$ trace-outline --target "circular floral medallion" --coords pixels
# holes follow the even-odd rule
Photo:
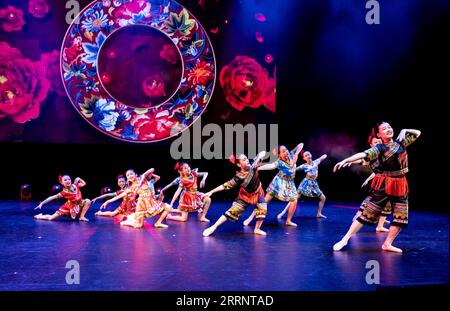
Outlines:
[[[188,127],[205,111],[215,86],[216,66],[212,45],[204,29],[191,13],[173,0],[104,0],[93,2],[83,10],[70,26],[64,39],[61,52],[61,71],[65,88],[72,104],[85,120],[97,129],[115,138],[131,142],[152,142],[166,139],[179,133]]]

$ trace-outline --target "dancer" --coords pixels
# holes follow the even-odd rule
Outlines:
[[[159,215],[159,217],[153,226],[156,228],[166,228],[169,226],[161,222],[163,221],[171,210],[169,205],[159,200],[155,199],[154,195],[155,195],[152,185],[151,179],[153,175],[154,169],[152,168],[145,172],[142,176],[138,176],[133,169],[129,169],[126,174],[128,180],[132,185],[129,189],[139,196],[137,201],[135,213],[130,215],[126,220],[120,223],[123,226],[130,226],[139,229],[143,227],[145,218],[153,217]],[[108,201],[111,201],[117,199],[124,194],[120,195]]]
[[[326,153],[319,158],[313,161],[312,158],[312,154],[308,151],[303,152],[303,158],[307,163],[303,164],[296,168],[296,170],[302,170],[306,173],[306,177],[302,180],[297,190],[298,194],[298,199],[300,199],[301,195],[314,198],[319,198],[318,209],[316,218],[327,218],[322,212],[326,199],[318,184],[317,180],[318,174],[318,167],[323,160],[327,158]],[[288,204],[283,211],[277,215],[277,219],[281,219],[288,210],[289,206]]]
[[[67,199],[66,203],[59,208],[54,214],[50,215],[49,214],[45,215],[41,213],[34,216],[35,219],[52,221],[58,218],[63,215],[68,216],[70,215],[72,219],[76,219],[77,216],[79,216],[79,221],[90,221],[84,216],[92,203],[89,199],[83,199],[80,189],[86,185],[86,182],[79,177],[75,178],[73,184],[69,175],[60,175],[58,179],[60,184],[63,186],[63,190],[59,193],[55,195],[49,197],[40,203],[35,209],[41,209],[43,205],[57,199],[63,198]]]
[[[181,162],[176,164],[175,169],[181,175],[172,182],[161,190],[162,195],[166,189],[177,184],[178,188],[173,197],[170,206],[172,213],[177,213],[182,214],[177,216],[168,215],[167,220],[179,221],[184,222],[188,220],[189,212],[198,212],[201,210],[200,222],[210,222],[206,217],[209,207],[211,203],[211,199],[201,192],[197,191],[198,188],[197,183],[198,177],[202,177],[200,184],[200,188],[204,187],[206,180],[208,176],[208,172],[198,172],[198,169],[191,170],[190,166],[187,163]],[[173,205],[180,195],[178,209],[173,209]]]
[[[286,222],[286,225],[291,226],[298,226],[292,220],[292,216],[294,215],[297,204],[297,199],[298,195],[294,181],[298,156],[303,147],[303,143],[300,143],[295,149],[290,152],[284,145],[278,146],[278,160],[272,163],[263,165],[259,167],[259,171],[264,170],[270,170],[279,169],[279,173],[274,178],[269,186],[266,190],[265,202],[268,204],[274,197],[281,201],[289,202],[286,207],[289,211]],[[243,222],[244,226],[248,226],[255,216],[256,214],[255,209],[250,216]]]
[[[408,222],[408,184],[405,175],[408,171],[408,158],[406,148],[422,134],[419,130],[407,129],[403,129],[395,140],[393,139],[394,131],[389,123],[382,121],[377,124],[372,131],[374,135],[382,140],[382,144],[379,144],[369,149],[364,152],[358,153],[336,164],[334,168],[334,173],[347,163],[363,159],[368,162],[378,160],[375,176],[372,182],[372,190],[368,197],[365,201],[361,215],[353,222],[345,236],[333,246],[333,251],[339,251],[346,246],[351,236],[358,232],[365,224],[370,225],[376,224],[383,208],[389,200],[393,209],[393,222],[389,229],[388,235],[382,246],[382,250],[401,253],[401,249],[394,246],[392,244],[402,228],[407,226]]]
[[[118,191],[113,193],[105,194],[92,200],[93,204],[96,200],[105,198],[110,197],[111,199],[104,202],[101,206],[98,212],[95,213],[96,216],[100,216],[113,217],[120,214],[126,217],[130,215],[135,213],[136,201],[135,189],[130,189],[123,175],[118,175],[118,184],[121,189]],[[120,206],[113,211],[107,211],[103,212],[101,210],[106,208],[109,204],[120,199],[122,199]]]
[[[249,205],[256,204],[256,224],[254,229],[254,233],[260,235],[267,235],[264,231],[260,229],[265,217],[267,213],[267,205],[264,199],[264,191],[260,182],[258,168],[260,167],[262,159],[266,156],[266,152],[261,151],[251,166],[247,157],[243,154],[239,155],[236,159],[233,155],[230,160],[233,164],[237,165],[240,169],[232,179],[205,194],[208,197],[217,192],[225,190],[229,190],[235,187],[240,187],[238,196],[233,203],[230,209],[229,209],[211,226],[203,231],[203,236],[210,236],[217,228],[228,220],[237,221],[248,206]]]
[[[385,219],[392,213],[392,208],[390,202],[388,201],[385,206],[382,210],[378,223],[376,227],[376,232],[387,232],[390,230],[386,228],[385,229],[384,224],[389,224],[391,223]],[[361,187],[365,187],[375,176],[376,167],[378,162],[376,159],[370,162],[364,161],[364,159],[355,161],[346,163],[343,167],[351,166],[352,164],[369,165],[373,171],[371,175],[364,181]],[[381,139],[378,138],[370,134],[368,140],[368,142],[371,148],[377,145],[382,143]],[[357,219],[361,214],[364,209],[364,207],[367,203],[366,200],[369,198],[367,197],[360,207],[353,219],[353,221]]]

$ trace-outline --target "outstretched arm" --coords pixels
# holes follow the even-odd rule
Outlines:
[[[357,161],[349,162],[343,165],[343,167],[349,167],[354,164],[367,165],[368,165],[368,162],[366,162],[363,160],[355,160]]]
[[[296,168],[296,171],[303,170],[303,168],[306,166],[303,164],[299,166]]]
[[[35,209],[35,210],[37,209],[41,209],[43,205],[44,205],[52,201],[61,197],[60,193],[55,195],[51,196],[47,198],[38,205]]]
[[[361,152],[345,159],[338,163],[334,166],[333,172],[335,172],[343,167],[346,163],[364,159],[366,157],[366,153],[362,152]]]
[[[107,208],[106,207],[106,206],[113,202],[114,202],[120,199],[125,197],[127,194],[129,190],[123,192],[119,195],[117,195],[103,203],[100,208],[101,209]]]
[[[96,202],[96,201],[100,199],[111,198],[115,197],[117,195],[114,191],[113,193],[108,193],[97,197],[92,200],[92,204]]]
[[[318,162],[316,163],[319,164],[328,157],[327,156],[325,153],[324,155],[323,155],[314,161]]]
[[[217,187],[210,191],[205,194],[205,195],[209,197],[213,194],[217,192],[220,192],[227,189],[223,186],[225,185],[221,185]]]
[[[277,168],[278,167],[277,162],[275,162],[271,163],[262,165],[259,167],[258,168],[259,171],[269,170],[273,170]]]
[[[182,190],[182,187],[178,187],[178,188],[173,196],[173,197],[170,203],[170,206],[174,206],[173,205],[178,198]]]
[[[178,185],[177,180],[178,179],[174,179],[173,181],[162,189],[161,192],[163,192],[173,186]]]
[[[361,187],[363,187],[367,185],[369,181],[373,179],[375,177],[375,173],[372,173],[364,182]]]

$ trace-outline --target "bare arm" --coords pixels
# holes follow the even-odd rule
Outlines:
[[[271,163],[262,165],[259,167],[258,168],[259,171],[269,170],[273,170],[277,168],[278,167],[277,162],[275,162]]]
[[[293,163],[296,163],[298,159],[298,156],[303,148],[304,144],[303,143],[299,143],[296,147],[293,159]]]
[[[325,153],[324,155],[323,155],[314,161],[318,162],[316,163],[319,164],[328,157],[327,156]]]
[[[94,203],[98,200],[100,199],[111,198],[115,197],[117,195],[114,191],[113,193],[108,193],[97,197],[92,200],[92,203]]]
[[[361,187],[363,187],[367,185],[369,181],[373,179],[375,177],[375,173],[372,173],[364,182]]]
[[[301,165],[296,168],[296,171],[302,170],[304,168],[304,164]]]
[[[41,209],[43,205],[44,205],[52,201],[61,197],[60,193],[55,195],[51,196],[47,198],[38,205],[35,209],[35,210],[37,209]]]
[[[85,186],[86,184],[86,182],[82,179],[78,177],[76,179],[75,177],[74,183],[76,186],[80,188]]]
[[[343,165],[343,167],[349,167],[354,164],[357,164],[366,165],[369,163],[364,161],[364,160],[355,160],[357,161],[349,162]],[[366,162],[367,164],[365,164]]]
[[[141,187],[146,179],[150,179],[152,177],[154,170],[154,168],[150,168],[152,169],[147,170],[141,177],[138,185],[136,189],[137,192]]]
[[[223,185],[221,185],[217,187],[205,194],[206,196],[210,196],[215,193],[218,192],[220,192],[226,189],[225,188]]]
[[[260,166],[261,162],[266,155],[266,151],[262,151],[260,152],[259,152],[253,164],[252,165],[253,168],[258,168],[256,167]]]
[[[343,165],[349,162],[353,162],[355,161],[364,159],[366,157],[366,153],[362,152],[355,154],[352,156],[345,159],[338,163],[334,166],[333,172],[335,172],[341,168],[343,167]]]
[[[128,190],[126,191],[125,191],[119,195],[117,195],[114,197],[108,200],[101,205],[100,209],[102,209],[106,208],[106,206],[113,202],[114,202],[120,199],[125,197],[127,194],[129,190]]]
[[[206,180],[208,176],[208,172],[199,172],[198,174],[199,178],[201,176],[203,177],[200,183],[200,188],[203,188],[205,186]]]
[[[154,183],[155,183],[160,180],[160,176],[155,174],[152,174],[153,180],[154,178]]]
[[[173,206],[174,203],[178,198],[182,190],[182,187],[178,187],[178,188],[174,195],[173,196],[172,200],[171,201],[170,206]]]
[[[163,192],[173,186],[177,185],[177,179],[174,179],[173,181],[162,189],[161,192]]]

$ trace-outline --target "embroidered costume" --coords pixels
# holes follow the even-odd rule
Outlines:
[[[194,169],[189,177],[180,177],[175,180],[176,184],[182,187],[183,191],[181,193],[179,201],[178,210],[185,212],[193,212],[198,210],[203,207],[204,203],[204,197],[205,199],[204,193],[197,191],[198,187],[197,184],[198,174],[198,170]]]
[[[158,215],[164,211],[168,206],[165,202],[159,201],[154,198],[154,192],[153,183],[148,181],[147,179],[144,179],[141,186],[137,191],[138,196],[138,200],[136,205],[135,222],[135,227],[139,228],[143,226],[144,218],[152,217]]]
[[[81,191],[77,185],[73,184],[70,188],[75,187],[76,191],[72,192],[64,188],[59,194],[60,197],[67,199],[66,203],[59,208],[57,212],[60,215],[70,215],[72,219],[75,219],[82,209],[88,200],[86,198],[83,201]]]
[[[290,159],[286,162],[278,158],[276,164],[279,170],[279,172],[274,178],[267,189],[267,193],[274,197],[282,201],[295,201],[298,196],[295,185],[294,181],[296,169],[295,163],[290,163]],[[293,158],[293,152],[291,152],[291,158]]]
[[[225,216],[232,221],[237,221],[248,205],[256,205],[255,213],[256,219],[264,219],[267,213],[267,204],[264,200],[264,191],[262,187],[257,169],[252,167],[249,172],[243,173],[239,172],[229,181],[223,184],[224,188],[228,190],[238,186],[240,187],[238,197],[233,203],[230,209],[225,212]]]
[[[126,195],[122,200],[120,206],[114,211],[124,215],[129,215],[134,213],[136,208],[136,196],[133,190],[136,186],[117,191],[116,194],[117,196],[123,193],[124,192],[126,192]]]
[[[323,193],[320,188],[317,181],[318,173],[318,167],[320,162],[318,160],[314,160],[309,164],[302,164],[299,168],[303,170],[306,174],[306,176],[301,182],[297,190],[299,194],[304,196],[311,197],[320,197]]]
[[[408,225],[408,184],[405,175],[408,171],[408,157],[406,147],[416,140],[417,136],[409,134],[401,141],[394,140],[391,144],[379,144],[372,148],[365,151],[366,155],[365,161],[378,161],[377,165],[374,169],[375,177],[372,181],[371,188],[371,192],[367,198],[362,204],[362,213],[357,220],[364,224],[373,225],[377,223],[380,215],[389,201],[393,210],[393,225],[403,227]]]

